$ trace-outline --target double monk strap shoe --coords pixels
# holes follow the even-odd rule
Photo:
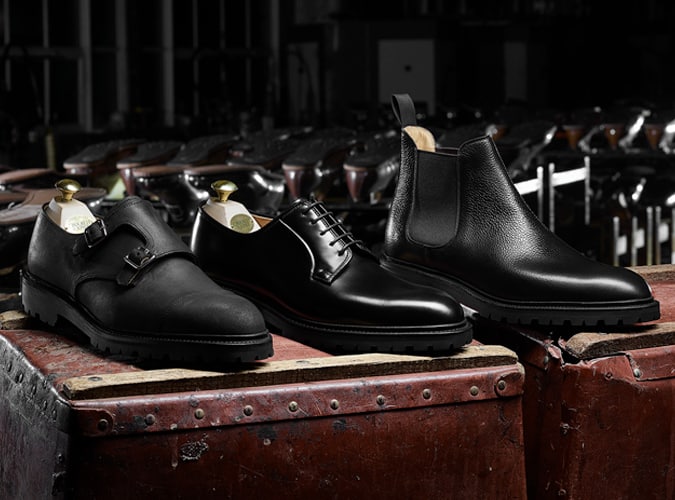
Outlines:
[[[191,244],[201,266],[214,281],[248,298],[261,309],[271,330],[311,346],[331,352],[402,352],[435,353],[448,352],[469,342],[472,336],[471,327],[464,316],[461,306],[445,294],[432,288],[409,284],[383,269],[374,255],[344,227],[342,223],[318,200],[299,198],[275,218],[254,216],[260,229],[244,234],[231,229],[213,218],[201,206],[193,228]]]
[[[36,219],[26,265],[22,274],[22,302],[27,312],[50,325],[56,325],[58,320],[67,320],[88,337],[92,345],[100,350],[143,358],[227,363],[246,362],[269,357],[273,353],[272,340],[259,310],[249,301],[218,286],[196,265],[194,256],[188,247],[164,221],[149,202],[133,196],[119,202],[79,234],[68,233],[51,219],[46,205]]]
[[[417,126],[412,99],[406,94],[393,96],[394,110],[403,126],[400,173],[388,219],[382,256],[382,266],[408,279],[443,289],[465,306],[486,318],[513,323],[553,325],[613,325],[630,324],[658,319],[660,315],[659,305],[643,278],[629,269],[611,266],[586,257],[560,239],[541,223],[528,207],[513,185],[495,145],[488,135],[465,141],[456,149],[437,149],[434,138],[427,129]]]

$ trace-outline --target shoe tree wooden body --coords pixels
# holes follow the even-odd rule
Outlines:
[[[47,209],[47,213],[52,220],[63,229],[68,232],[74,234],[82,234],[89,225],[93,223],[96,219],[86,204],[72,197],[81,189],[80,184],[76,181],[69,179],[62,179],[54,185],[59,190],[61,194],[53,198],[49,203]]]
[[[214,181],[211,187],[216,193],[217,197],[211,197],[204,206],[204,211],[214,219],[223,225],[235,231],[243,233],[250,233],[258,230],[261,227],[251,215],[244,205],[233,200],[228,199],[231,194],[237,190],[237,186],[232,182],[224,180]]]

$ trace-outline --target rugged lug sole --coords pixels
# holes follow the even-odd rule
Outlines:
[[[381,265],[403,279],[415,283],[434,287],[445,291],[463,305],[475,311],[479,316],[498,322],[527,325],[558,326],[596,326],[629,325],[658,319],[660,315],[659,302],[653,299],[630,302],[587,303],[581,304],[514,302],[504,302],[481,293],[463,284],[434,272],[398,262],[383,255]]]
[[[393,327],[368,327],[360,325],[339,325],[316,322],[302,318],[293,317],[272,307],[246,292],[247,291],[216,280],[221,286],[247,298],[260,309],[269,327],[276,333],[317,349],[333,353],[385,352],[403,354],[437,355],[454,351],[471,342],[473,337],[473,329],[471,323],[465,319],[455,324],[431,326]]]
[[[258,304],[267,322],[281,335],[328,352],[347,352],[351,353],[382,352],[409,354],[431,355],[451,352],[471,342],[473,337],[472,328],[467,319],[454,325],[441,326],[436,329],[422,326],[416,329],[387,329],[335,327],[304,321],[300,321],[281,315],[270,309]]]
[[[193,336],[187,335],[175,338],[165,338],[144,334],[118,333],[103,327],[75,304],[29,274],[24,271],[21,278],[21,298],[24,309],[30,315],[51,326],[55,326],[60,318],[67,320],[89,339],[93,347],[101,351],[141,358],[147,360],[162,360],[216,363],[245,363],[267,358],[273,355],[272,336],[266,331],[254,334],[231,336]]]

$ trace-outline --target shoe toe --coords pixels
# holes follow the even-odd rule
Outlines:
[[[164,324],[164,330],[168,332],[184,333],[191,332],[198,334],[256,334],[266,331],[265,321],[259,309],[252,303],[245,298],[224,290],[216,290],[212,291],[202,291],[187,293],[175,298],[165,309]]]
[[[383,315],[401,326],[440,325],[451,325],[464,322],[464,315],[462,307],[450,296],[440,291],[422,286],[413,289],[411,285],[406,293],[389,301]]]
[[[651,289],[645,280],[638,274],[628,269],[617,267],[616,268],[610,267],[610,269],[598,282],[597,291],[599,300],[603,297],[610,300],[621,301],[629,301],[650,299],[652,296]]]

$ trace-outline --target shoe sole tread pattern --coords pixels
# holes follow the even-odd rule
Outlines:
[[[630,325],[655,320],[660,317],[659,302],[653,299],[649,299],[627,303],[614,303],[610,302],[603,304],[593,303],[572,305],[559,303],[505,302],[487,296],[464,284],[436,272],[423,269],[410,264],[404,264],[383,255],[382,266],[407,281],[434,287],[447,292],[464,306],[474,311],[480,316],[497,322],[535,326],[567,326],[590,327]]]
[[[149,335],[118,333],[100,326],[91,316],[76,305],[72,299],[67,298],[24,271],[21,277],[21,299],[25,312],[52,327],[56,327],[59,319],[64,319],[73,325],[90,340],[92,346],[100,351],[114,355],[118,354],[141,358],[145,360],[163,360],[193,362],[224,363],[245,363],[268,358],[273,355],[272,337],[266,331],[235,341],[228,339],[198,339],[181,337],[175,338],[160,338]]]
[[[473,337],[472,325],[465,319],[455,324],[434,326],[406,327],[365,327],[361,325],[339,325],[317,322],[304,318],[288,315],[244,289],[211,277],[224,288],[245,297],[256,305],[261,310],[270,330],[281,335],[315,348],[333,353],[357,353],[384,352],[400,354],[433,355],[447,354],[469,344]]]

